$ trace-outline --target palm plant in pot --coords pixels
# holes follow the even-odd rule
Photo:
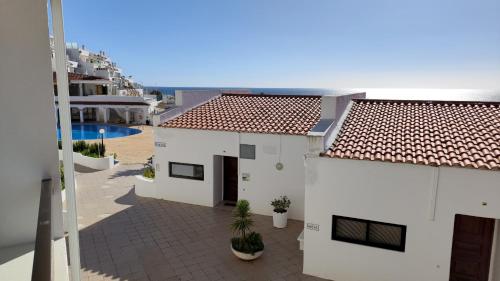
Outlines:
[[[290,206],[291,202],[288,198],[287,196],[282,196],[278,199],[274,199],[271,203],[274,209],[273,210],[273,226],[277,228],[285,228],[287,225],[287,210]]]
[[[264,245],[260,234],[250,230],[253,225],[253,221],[251,217],[250,206],[248,200],[239,200],[233,212],[233,223],[231,224],[231,228],[236,236],[231,239],[231,250],[237,257],[243,260],[252,260],[256,259],[262,255],[264,249]]]

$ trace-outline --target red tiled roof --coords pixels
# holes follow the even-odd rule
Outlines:
[[[227,131],[274,134],[306,135],[312,127],[314,127],[320,118],[321,97],[317,96],[291,96],[269,95],[227,94],[223,95],[197,107],[161,125],[161,127]]]
[[[82,80],[108,80],[102,77],[88,75],[75,73],[68,72],[68,79],[69,81]],[[53,72],[53,82],[54,84],[57,83],[56,72]]]
[[[436,166],[449,166],[466,167],[493,170],[500,170],[500,103],[456,102],[393,101],[361,100],[355,100],[351,109],[334,143],[324,155],[336,158],[368,160],[408,163]]]

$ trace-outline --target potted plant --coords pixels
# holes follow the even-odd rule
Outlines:
[[[231,251],[239,258],[247,261],[256,259],[262,255],[264,249],[264,245],[262,240],[262,236],[258,233],[250,230],[253,225],[253,221],[251,217],[250,206],[248,200],[238,200],[233,213],[234,222],[231,224],[231,228],[236,236],[231,239]]]
[[[289,207],[291,203],[287,196],[282,196],[278,199],[274,199],[270,204],[274,207],[273,212],[273,226],[277,228],[285,228],[287,225],[287,210]]]

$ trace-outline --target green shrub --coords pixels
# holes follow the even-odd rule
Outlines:
[[[86,142],[82,140],[73,143],[73,151],[89,157],[99,158],[104,157],[106,149],[105,146],[100,143],[95,143],[89,144]]]
[[[76,152],[80,152],[86,149],[87,149],[88,145],[85,141],[81,140],[79,141],[77,141],[73,143],[73,151]]]
[[[78,141],[73,142],[73,151],[89,157],[99,158],[104,157],[106,150],[106,146],[100,143],[95,143],[89,144],[82,140],[80,140]],[[62,142],[58,140],[58,148],[62,150]],[[117,156],[115,152],[113,155],[116,160]]]
[[[105,147],[99,143],[92,143],[87,146],[87,152],[85,153],[92,155],[104,156],[105,152]]]
[[[234,249],[240,252],[241,252],[254,255],[255,253],[263,250],[264,249],[264,245],[262,240],[262,236],[258,233],[254,232],[250,232],[247,236],[245,240],[240,237],[233,237],[231,240],[231,244],[233,248]]]
[[[61,189],[63,190],[65,189],[64,174],[64,167],[62,163],[59,166],[60,175]]]
[[[262,240],[262,236],[258,233],[251,231],[254,221],[253,221],[249,203],[247,200],[238,200],[235,208],[233,212],[233,222],[230,227],[237,236],[231,239],[231,244],[233,248],[237,251],[253,255],[257,252],[264,250],[264,245]]]
[[[143,176],[147,178],[154,179],[155,177],[155,170],[151,167],[147,167],[144,169]]]
[[[285,213],[289,207],[291,203],[287,196],[282,196],[278,199],[274,199],[271,203],[271,204],[274,208],[274,212],[279,213]]]

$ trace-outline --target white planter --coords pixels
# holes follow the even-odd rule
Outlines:
[[[277,228],[285,228],[287,225],[287,218],[288,212],[282,213],[273,212],[273,226]]]
[[[154,180],[152,179],[147,178],[141,175],[136,175],[135,187],[135,191],[136,195],[143,197],[157,198],[156,186]]]
[[[105,170],[110,169],[114,167],[114,157],[112,156],[108,156],[101,158],[88,157],[76,152],[73,152],[73,160],[75,164],[77,164],[90,168],[97,170]],[[62,150],[59,150],[59,160],[63,160],[62,154]]]
[[[249,261],[254,260],[258,258],[263,254],[263,250],[258,252],[255,252],[253,255],[237,251],[234,249],[233,248],[231,244],[231,249],[234,255],[238,257],[238,258],[242,260]]]

